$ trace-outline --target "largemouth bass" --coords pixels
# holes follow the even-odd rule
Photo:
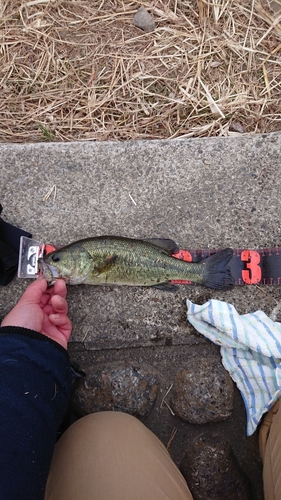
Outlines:
[[[229,262],[233,255],[233,250],[229,248],[222,250],[198,263],[191,263],[177,259],[171,256],[178,250],[176,243],[171,240],[141,240],[122,237],[108,236],[101,236],[86,239],[75,242],[56,250],[39,260],[39,268],[47,281],[53,283],[56,279],[61,278],[70,285],[85,284],[97,285],[102,284],[112,284],[136,286],[158,286],[168,284],[173,280],[187,280],[213,289],[229,289],[235,284],[230,271]]]

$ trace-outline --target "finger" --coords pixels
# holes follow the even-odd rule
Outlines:
[[[50,322],[57,327],[58,327],[59,331],[66,337],[67,341],[69,340],[72,329],[72,325],[70,320],[68,316],[64,314],[51,314],[49,317]]]
[[[70,321],[67,315],[57,313],[49,315],[49,318],[52,323],[53,324],[57,326],[61,326],[66,324],[67,322],[69,325]]]
[[[67,293],[67,289],[65,281],[61,279],[57,279],[55,282],[54,287],[54,292],[56,295],[60,295],[61,297],[66,298]]]
[[[51,304],[53,308],[54,313],[60,313],[67,314],[68,308],[67,300],[59,295],[53,295],[51,298]]]

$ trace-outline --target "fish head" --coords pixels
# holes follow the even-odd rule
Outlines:
[[[44,257],[38,260],[39,268],[41,273],[48,282],[52,284],[59,278],[63,279],[68,284],[73,285],[82,283],[87,277],[91,269],[92,258],[82,245],[70,245],[66,247],[63,247],[48,254]]]

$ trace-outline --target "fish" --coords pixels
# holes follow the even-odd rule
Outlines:
[[[74,242],[55,250],[38,260],[40,273],[49,283],[53,284],[55,280],[61,278],[69,285],[87,284],[92,285],[120,285],[154,287],[168,287],[173,280],[187,280],[195,284],[215,289],[229,289],[233,287],[234,283],[229,264],[234,252],[231,248],[223,249],[197,263],[188,262],[172,257],[178,250],[177,244],[173,240],[167,239],[136,239],[117,236],[99,236],[84,239]]]

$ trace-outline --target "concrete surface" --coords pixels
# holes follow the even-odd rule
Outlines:
[[[227,246],[248,248],[280,246],[281,184],[280,172],[281,149],[281,132],[268,135],[121,143],[100,143],[0,144],[1,200],[3,207],[2,217],[9,222],[31,232],[36,240],[57,244],[65,244],[84,237],[107,234],[135,237],[166,237],[175,239],[181,248],[214,248]],[[117,287],[76,286],[69,288],[70,315],[74,325],[70,354],[86,372],[93,371],[96,365],[108,362],[124,362],[132,359],[143,360],[158,370],[162,382],[155,410],[146,422],[167,445],[173,427],[179,429],[169,449],[178,464],[190,440],[207,427],[185,424],[160,405],[163,395],[176,374],[190,356],[215,355],[220,360],[218,349],[199,334],[187,323],[185,301],[187,297],[198,303],[214,298],[230,301],[241,314],[262,308],[276,320],[281,319],[280,299],[281,287],[236,287],[233,291],[219,292],[191,286],[181,286],[175,294],[152,289]],[[232,444],[240,464],[252,482],[253,500],[262,498],[260,477],[261,465],[257,449],[257,435],[246,439],[244,408],[239,394],[236,390],[233,415],[226,422],[209,424],[209,429],[222,433]],[[15,279],[9,286],[0,288],[0,317],[4,316],[16,302],[29,281]],[[55,184],[57,197],[43,201],[45,195]]]

